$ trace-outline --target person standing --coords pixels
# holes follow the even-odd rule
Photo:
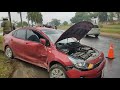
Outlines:
[[[12,31],[11,29],[11,25],[7,18],[3,18],[3,22],[1,23],[1,27],[3,27],[3,37],[6,33],[7,34]]]

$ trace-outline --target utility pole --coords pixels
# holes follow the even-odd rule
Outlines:
[[[8,16],[10,21],[11,30],[13,30],[12,27],[11,16],[10,12],[8,12]]]

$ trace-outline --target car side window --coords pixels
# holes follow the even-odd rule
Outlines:
[[[15,38],[17,31],[18,30],[16,30],[12,32],[12,36],[14,36]]]
[[[36,31],[31,30],[27,30],[27,40],[37,42],[41,42],[39,41],[40,39],[36,33],[34,32]]]
[[[18,29],[20,30],[15,31],[13,35],[14,37],[25,40],[26,38],[26,30]]]

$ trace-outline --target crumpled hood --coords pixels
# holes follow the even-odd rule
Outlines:
[[[91,22],[85,21],[81,21],[83,22],[76,23],[76,24],[72,26],[62,34],[56,42],[56,43],[64,39],[73,37],[77,39],[77,40],[81,40],[93,27],[93,24]]]

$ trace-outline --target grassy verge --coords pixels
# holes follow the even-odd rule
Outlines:
[[[66,25],[62,25],[57,27],[59,28],[57,29],[66,30],[71,26],[69,25],[68,25],[64,26]]]
[[[120,34],[120,25],[102,25],[102,28],[100,28],[101,30],[101,32],[103,32],[111,34]],[[58,30],[59,29],[67,30],[70,26],[71,25],[64,26],[63,24],[62,26],[58,26]]]
[[[4,37],[0,36],[0,78],[8,78],[10,76],[14,69],[12,64],[14,63],[8,62],[10,61],[6,58],[5,57],[3,53],[1,52],[2,48],[2,42],[3,38]]]
[[[2,48],[3,36],[0,36],[0,50],[2,50]]]
[[[3,32],[2,28],[0,28],[0,33]]]
[[[108,28],[110,29],[106,28],[101,28],[101,32],[103,32],[113,34],[120,34],[120,29],[114,29]]]

